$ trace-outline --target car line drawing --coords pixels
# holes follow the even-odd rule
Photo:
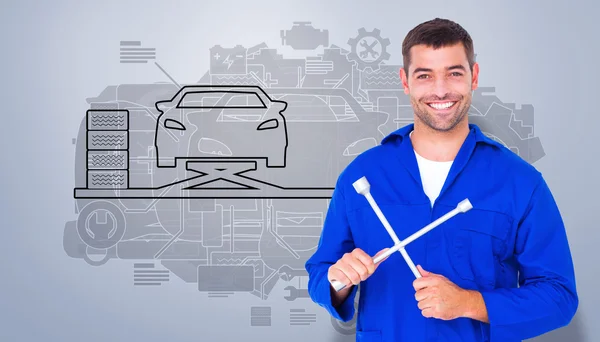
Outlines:
[[[273,99],[259,86],[215,85],[189,85],[181,88],[170,100],[158,101],[155,105],[160,114],[156,124],[155,143],[157,167],[177,167],[178,160],[189,159],[266,160],[266,167],[282,168],[286,166],[288,142],[287,122],[283,113],[287,107],[287,102]]]

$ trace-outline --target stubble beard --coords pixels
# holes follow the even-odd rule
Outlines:
[[[462,96],[458,97],[449,97],[449,101],[458,101],[455,105],[456,107],[453,113],[448,120],[441,121],[437,119],[433,109],[424,102],[427,101],[431,101],[431,99],[425,98],[418,100],[412,97],[411,96],[411,101],[414,111],[414,112],[418,119],[431,129],[438,132],[448,132],[453,130],[461,122],[466,119],[471,103],[471,96],[470,94],[466,97]],[[444,99],[437,99],[434,101],[444,101]]]

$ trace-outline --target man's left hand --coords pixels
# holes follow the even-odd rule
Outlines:
[[[423,316],[436,318],[444,320],[449,320],[464,316],[466,311],[465,305],[469,302],[469,291],[461,288],[456,285],[444,276],[426,271],[419,265],[417,267],[422,276],[414,281],[413,285],[416,291],[415,297],[418,302],[418,306],[421,311]]]

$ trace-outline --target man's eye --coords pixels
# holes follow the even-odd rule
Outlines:
[[[419,79],[425,79],[423,78],[428,77],[428,75],[423,74],[416,77]]]
[[[452,75],[454,76],[458,76],[456,77],[461,76],[463,75],[459,72],[453,72]]]

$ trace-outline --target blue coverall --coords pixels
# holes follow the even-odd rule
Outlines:
[[[355,301],[357,294],[356,341],[483,341],[502,342],[521,341],[567,325],[575,314],[578,304],[573,262],[561,214],[547,184],[539,171],[504,146],[486,137],[476,125],[469,124],[470,132],[457,154],[441,192],[433,206],[423,190],[416,158],[409,136],[415,125],[410,124],[395,131],[383,139],[381,144],[357,156],[339,176],[328,209],[317,249],[305,264],[309,277],[309,295],[313,301],[323,307],[336,319],[347,322],[355,315]],[[468,197],[473,206],[472,210],[457,215],[408,245],[406,249],[414,262],[428,271],[443,275],[461,288],[478,290],[482,293],[490,323],[485,323],[468,318],[445,320],[424,317],[417,305],[413,283],[415,277],[400,254],[395,252],[385,260],[368,279],[353,287],[350,295],[339,307],[332,307],[331,290],[327,277],[328,268],[345,254],[358,247],[373,257],[381,249],[393,246],[393,242],[365,197],[356,192],[351,183],[364,176],[370,182],[372,195],[401,241],[457,206],[459,202]]]

